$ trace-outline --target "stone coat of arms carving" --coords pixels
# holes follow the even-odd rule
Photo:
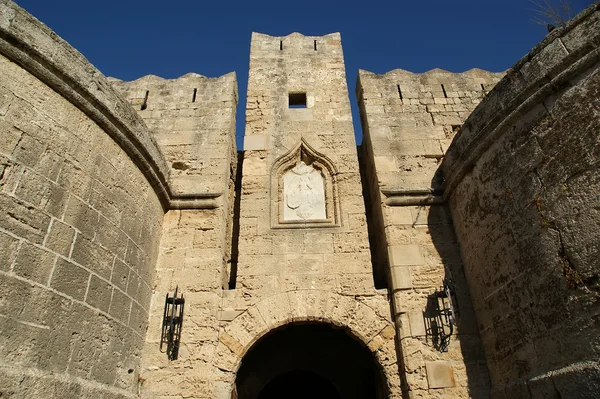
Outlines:
[[[283,177],[284,221],[311,220],[315,220],[326,219],[326,208],[324,184],[324,179],[320,172],[311,165],[307,165],[301,160],[295,167],[285,173]]]

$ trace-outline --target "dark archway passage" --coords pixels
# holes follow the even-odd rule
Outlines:
[[[260,393],[258,399],[279,399],[283,398],[290,399],[304,399],[308,398],[315,399],[341,399],[340,395],[330,381],[323,377],[310,371],[297,370],[285,373],[276,377],[265,386]]]
[[[353,338],[343,329],[320,323],[290,324],[277,329],[260,339],[244,357],[236,381],[236,388],[239,399],[272,399],[276,398],[299,399],[321,399],[387,399],[384,379],[370,351],[360,342]]]

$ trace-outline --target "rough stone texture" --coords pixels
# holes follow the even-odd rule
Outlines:
[[[285,37],[252,34],[244,152],[236,155],[234,133],[237,92],[234,73],[211,79],[192,73],[170,81],[150,75],[132,82],[107,79],[59,37],[9,0],[0,0],[0,287],[0,397],[236,399],[236,374],[256,343],[291,324],[327,324],[350,335],[385,378],[376,398],[476,397],[517,398],[594,397],[600,389],[599,347],[598,176],[600,117],[600,11],[592,5],[562,29],[555,30],[504,76],[474,69],[460,75],[438,70],[416,75],[399,69],[380,76],[361,70],[357,87],[365,142],[357,154],[339,33],[314,38],[295,33]],[[170,363],[159,348],[164,296],[178,287],[185,293],[186,309],[179,360]],[[446,352],[440,352],[434,334],[433,295],[445,276],[453,278],[460,319]],[[263,386],[274,372],[262,363]],[[329,374],[340,382],[344,377],[339,368]],[[310,179],[301,172],[303,162],[311,167]],[[287,368],[298,364],[280,355]]]
[[[144,355],[143,383],[141,393],[143,397],[169,396],[198,397],[211,397],[213,380],[217,379],[211,366],[213,353],[218,342],[218,317],[223,289],[227,288],[230,269],[234,180],[237,166],[237,155],[235,149],[235,109],[237,102],[237,84],[234,73],[217,78],[208,78],[195,74],[189,74],[169,81],[152,75],[130,82],[112,80],[113,86],[123,94],[146,122],[171,168],[170,184],[174,192],[184,196],[202,196],[208,193],[216,196],[214,209],[173,209],[167,212],[164,218],[160,253],[157,264],[149,326]],[[169,362],[165,354],[159,352],[159,348],[165,293],[173,293],[177,285],[186,298],[185,320],[179,357],[176,362]],[[192,373],[182,371],[191,368],[197,371]]]
[[[227,193],[231,165],[236,163],[235,141],[231,138],[235,135],[235,108],[237,104],[237,83],[235,73],[231,73],[218,78],[209,78],[193,73],[189,73],[177,79],[165,79],[150,75],[128,82],[110,78],[112,86],[123,95],[138,112],[148,127],[170,167],[170,186],[174,193],[188,195],[200,195],[208,193]]]
[[[449,214],[441,196],[441,178],[438,168],[447,148],[467,117],[486,94],[503,75],[473,69],[460,75],[436,69],[420,75],[397,69],[380,76],[360,70],[357,89],[363,129],[362,164],[374,264],[378,284],[389,287],[393,293],[395,317],[403,362],[404,389],[412,397],[428,397],[441,393],[458,397],[487,397],[490,389],[485,360],[464,277],[462,262]],[[444,277],[454,279],[460,315],[458,329],[451,338],[447,352],[437,351],[432,316],[436,314],[432,306],[432,293],[441,288]]]
[[[112,138],[78,108],[21,67],[0,55],[0,240],[2,248],[0,275],[0,396],[19,398],[44,397],[133,397],[137,394],[141,355],[150,304],[151,287],[160,236],[163,211],[158,197],[138,167]]]
[[[242,312],[229,323],[223,320],[224,331],[238,340],[239,344],[224,343],[239,359],[261,335],[252,326],[249,332],[236,327],[255,307],[266,324],[272,328],[292,321],[323,320],[323,311],[331,322],[344,328],[365,330],[354,335],[375,354],[384,347],[395,360],[394,335],[385,329],[391,324],[387,291],[374,288],[365,212],[340,37],[337,33],[319,37],[310,37],[295,33],[285,37],[275,37],[253,33],[251,47],[250,72],[247,97],[245,149],[242,170],[236,286],[224,297],[223,312]],[[299,165],[301,161],[311,166],[321,175],[325,196],[325,218],[293,220],[284,218],[284,207],[293,203],[306,207],[319,189],[309,180],[303,181],[291,202],[287,201],[288,189],[284,187],[286,173]],[[390,398],[401,397],[399,377],[395,363],[386,360],[384,365]],[[305,93],[305,108],[289,108],[290,93]],[[336,316],[340,304],[328,310],[328,301],[341,302],[355,311]],[[234,364],[218,368],[235,371],[238,360],[231,360]],[[220,333],[220,341],[228,336]],[[386,338],[376,338],[383,333]]]
[[[529,54],[513,67],[467,121],[462,131],[450,147],[442,165],[446,177],[445,186],[462,251],[467,276],[489,367],[495,398],[521,398],[556,397],[583,398],[598,396],[600,376],[599,276],[600,270],[598,238],[600,234],[598,207],[599,176],[600,94],[599,46],[600,42],[600,12],[594,4],[564,28],[552,33]]]

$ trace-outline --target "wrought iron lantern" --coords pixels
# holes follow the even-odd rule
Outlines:
[[[177,360],[180,343],[183,317],[185,300],[182,293],[178,298],[178,286],[171,298],[168,293],[166,294],[160,346],[161,353],[163,350],[163,345],[166,346],[166,352],[169,360]]]
[[[426,329],[427,337],[430,338],[434,346],[441,352],[447,352],[451,337],[454,332],[454,327],[457,323],[458,313],[456,303],[456,296],[453,281],[449,278],[443,279],[443,286],[440,290],[436,289],[434,293],[429,297],[428,308],[424,314],[426,321]]]

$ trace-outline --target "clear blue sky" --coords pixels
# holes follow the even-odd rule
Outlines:
[[[397,67],[419,73],[438,67],[457,73],[476,67],[496,72],[508,69],[546,35],[546,28],[532,22],[535,7],[527,0],[336,1],[290,0],[285,1],[259,0],[235,1],[211,0],[182,1],[132,0],[17,0],[18,4],[46,24],[78,50],[105,75],[130,81],[150,73],[172,79],[190,71],[214,78],[235,70],[239,84],[240,104],[237,115],[237,136],[243,135],[246,84],[248,74],[250,35],[252,31],[281,36],[297,31],[307,35],[321,35],[341,31],[355,128],[360,129],[354,91],[358,68],[382,74]],[[577,12],[591,4],[592,0],[572,0]]]

